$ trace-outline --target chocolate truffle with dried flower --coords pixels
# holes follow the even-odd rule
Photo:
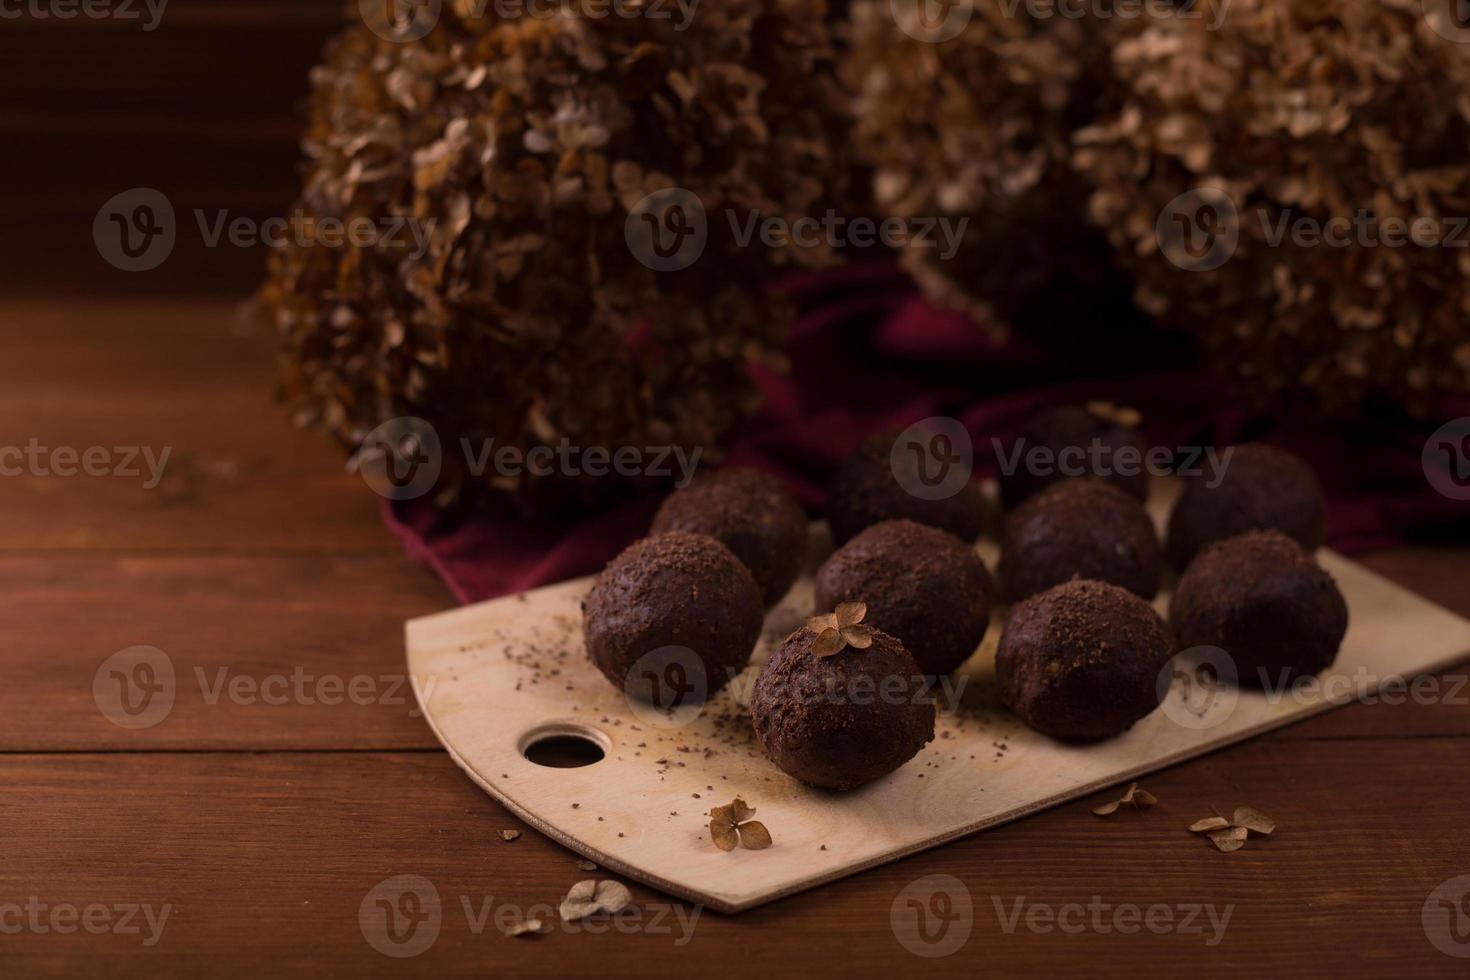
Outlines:
[[[765,755],[783,771],[810,786],[840,790],[854,789],[890,773],[908,761],[934,737],[935,704],[925,693],[926,683],[914,658],[897,639],[864,623],[866,608],[862,603],[843,603],[832,613],[814,618],[787,638],[764,665],[752,691],[751,710],[756,737]]]
[[[673,492],[661,505],[650,527],[653,535],[673,530],[710,535],[725,544],[750,570],[762,592],[766,606],[771,607],[787,593],[797,576],[808,533],[806,514],[779,477],[748,467],[730,467],[701,474],[688,485]]]
[[[382,236],[326,248],[315,238],[273,253],[263,297],[285,343],[284,394],[301,421],[322,426],[354,449],[369,431],[395,416],[419,416],[434,426],[444,445],[528,449],[541,445],[714,447],[757,402],[749,364],[777,363],[788,312],[763,287],[773,268],[829,261],[827,247],[739,245],[726,214],[793,221],[823,211],[848,172],[834,136],[845,125],[823,0],[732,0],[702,7],[694,18],[586,15],[576,3],[554,18],[454,0],[422,39],[395,38],[387,23],[356,26],[334,39],[312,77],[304,186],[297,205],[314,233],[329,219],[371,224]],[[532,505],[594,496],[584,474],[495,471],[485,481]],[[478,478],[459,452],[445,454],[439,497],[451,498]]]
[[[1254,530],[1280,530],[1310,552],[1321,546],[1324,537],[1325,503],[1322,487],[1311,467],[1294,453],[1264,444],[1247,444],[1228,448],[1221,456],[1222,470],[1214,479],[1202,474],[1186,478],[1184,488],[1171,513],[1167,531],[1166,554],[1176,570],[1183,571],[1204,545]]]
[[[762,596],[748,569],[722,543],[706,535],[671,532],[642,539],[624,550],[604,569],[583,601],[583,632],[589,660],[613,683],[629,695],[668,708],[668,695],[699,701],[719,690],[748,664],[763,622]]]
[[[1093,402],[1086,405],[1066,405],[1047,410],[1028,421],[1004,451],[999,483],[1006,507],[1014,507],[1038,491],[1067,478],[1086,475],[1098,476],[1143,501],[1148,496],[1149,474],[1145,464],[1149,449],[1137,430],[1139,415],[1136,411],[1104,402]]]
[[[834,543],[840,546],[864,529],[882,521],[904,519],[945,530],[966,542],[973,542],[982,530],[984,518],[984,499],[978,484],[972,481],[966,483],[951,495],[934,498],[922,494],[923,487],[916,481],[917,475],[907,468],[895,473],[895,442],[901,432],[894,430],[877,433],[865,440],[839,467],[828,496],[827,515]],[[905,466],[913,462],[909,457],[899,455]]]
[[[1092,580],[1074,580],[1028,598],[1011,608],[996,653],[996,679],[1002,701],[1035,730],[1061,740],[1099,740],[1120,734],[1158,707],[1161,697],[1157,678],[1173,654],[1173,640],[1167,625],[1148,603],[1120,587]]]
[[[1198,5],[1192,16],[1119,18],[1108,23],[1119,106],[1076,136],[1075,170],[1092,187],[1088,213],[1109,235],[1136,280],[1136,299],[1159,321],[1190,332],[1203,341],[1217,368],[1259,399],[1344,412],[1377,395],[1428,411],[1439,393],[1470,389],[1470,250],[1446,246],[1465,216],[1470,194],[1470,31],[1455,22],[1449,2],[1324,3],[1319,0],[1236,0]]]
[[[896,637],[914,657],[924,674],[948,674],[972,655],[983,639],[989,622],[991,579],[975,547],[940,529],[901,519],[872,524],[832,554],[818,569],[814,582],[814,601],[818,611],[829,611],[848,601],[863,601],[868,611],[863,623]]]
[[[1255,531],[1207,545],[1185,571],[1170,602],[1170,618],[1181,647],[1215,646],[1229,653],[1241,685],[1262,686],[1285,684],[1301,676],[1318,673],[1335,661],[1348,625],[1348,608],[1334,581],[1296,541],[1277,531]]]
[[[1085,193],[1068,171],[1071,132],[1099,115],[1098,100],[1106,96],[1107,52],[1097,36],[1096,18],[1032,15],[1027,7],[995,2],[951,5],[937,21],[928,15],[930,4],[856,0],[850,5],[853,39],[842,60],[842,78],[855,95],[854,141],[862,160],[872,167],[875,205],[884,215],[911,221],[942,221],[961,238],[955,254],[937,236],[912,236],[903,255],[904,263],[935,301],[974,313],[978,323],[1000,324],[992,312],[1029,332],[1072,322],[1080,299],[1095,313],[1099,295],[1110,290],[1110,247],[1082,218]]]

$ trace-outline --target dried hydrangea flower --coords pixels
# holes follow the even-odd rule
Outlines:
[[[352,450],[373,430],[394,417],[419,417],[432,424],[445,448],[439,500],[491,488],[511,493],[527,509],[552,510],[607,496],[610,479],[534,467],[477,473],[457,447],[529,450],[541,445],[703,447],[707,457],[759,400],[748,366],[777,362],[790,312],[765,287],[774,269],[831,261],[828,247],[740,245],[725,216],[754,213],[788,223],[824,213],[846,182],[845,99],[838,85],[825,0],[721,0],[691,18],[590,15],[574,4],[559,16],[500,16],[505,8],[454,0],[421,40],[390,40],[360,24],[335,38],[312,76],[303,188],[294,209],[304,214],[305,239],[273,252],[261,297],[284,343],[282,393],[300,423],[322,426]],[[707,211],[709,233],[704,255],[684,270],[654,271],[634,254],[626,232],[648,194],[679,188]],[[325,244],[325,220],[367,222],[385,234],[373,243]]]
[[[1218,814],[1195,821],[1188,828],[1190,832],[1206,834],[1221,852],[1231,852],[1243,848],[1251,832],[1269,836],[1276,828],[1276,822],[1253,807],[1243,806],[1236,809],[1230,820]]]
[[[812,654],[820,659],[832,656],[849,646],[855,649],[867,649],[872,645],[873,639],[871,628],[861,624],[867,613],[866,603],[859,601],[840,602],[833,613],[812,616],[807,622],[807,627],[818,634],[811,646]]]
[[[1070,173],[1071,132],[1101,112],[1109,52],[1100,40],[1097,19],[1034,14],[1024,5],[987,2],[953,6],[966,15],[961,29],[942,40],[914,21],[925,4],[854,0],[850,5],[852,40],[842,61],[842,76],[854,96],[854,145],[873,173],[872,190],[878,211],[897,218],[965,220],[961,248],[952,258],[916,239],[904,253],[904,264],[935,301],[970,312],[978,322],[1004,333],[1006,322],[1028,331],[1052,327],[1051,320],[1096,317],[1099,290],[1125,293],[1109,285],[1111,251],[1105,238],[1082,219],[1087,192]]]
[[[1470,102],[1470,31],[1434,30],[1428,6],[1410,1],[1330,5],[1317,0],[1230,0],[1219,31],[1212,15],[1113,19],[1106,27],[1113,68],[1112,110],[1074,135],[1073,169],[1091,189],[1087,215],[1108,234],[1136,284],[1137,301],[1162,324],[1191,332],[1204,343],[1215,366],[1260,400],[1312,405],[1327,411],[1349,410],[1371,396],[1388,396],[1415,410],[1431,412],[1438,393],[1470,390],[1470,234],[1456,248],[1437,243],[1470,215]],[[1387,244],[1392,222],[1426,221],[1427,244]],[[1292,231],[1300,221],[1332,233],[1336,244],[1317,243]]]
[[[760,850],[772,846],[773,841],[768,830],[761,822],[750,819],[756,811],[737,797],[732,803],[711,809],[709,827],[712,840],[718,849],[729,852],[739,846],[752,850]]]

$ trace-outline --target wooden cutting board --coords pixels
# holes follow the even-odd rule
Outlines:
[[[783,602],[769,614],[752,666],[691,719],[637,710],[585,659],[579,603],[593,580],[584,578],[411,621],[405,626],[409,668],[424,715],[449,753],[477,784],[533,827],[606,868],[719,911],[736,912],[1096,791],[1345,703],[1386,681],[1441,670],[1470,654],[1470,623],[1327,550],[1318,555],[1347,598],[1351,623],[1341,654],[1320,688],[1273,698],[1257,691],[1202,688],[1178,670],[1162,707],[1116,740],[1088,746],[1062,745],[1027,729],[994,701],[993,654],[1005,613],[998,609],[983,645],[959,673],[963,694],[949,711],[943,698],[934,740],[902,769],[848,795],[812,790],[787,777],[760,755],[744,707],[760,663],[811,611],[811,571],[830,548],[825,529],[816,524],[806,572]],[[707,811],[738,796],[754,807],[776,841],[768,850],[720,852],[709,839]],[[580,768],[553,768],[530,762],[522,753],[538,740],[567,735],[589,739],[605,752],[603,760]],[[1177,487],[1160,480],[1149,504],[1160,525]],[[978,547],[993,570],[996,556],[991,534]],[[1154,604],[1167,609],[1167,591]]]

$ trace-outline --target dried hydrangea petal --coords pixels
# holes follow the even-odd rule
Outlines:
[[[1208,835],[1211,840],[1221,852],[1230,852],[1240,849],[1245,845],[1248,834],[1244,827],[1228,827],[1224,829],[1210,831]]]
[[[857,601],[846,601],[838,604],[834,613],[837,627],[841,628],[850,627],[862,622],[867,613],[867,606],[865,602]]]
[[[503,932],[508,937],[541,934],[549,929],[540,918],[527,918],[511,921],[505,926]]]
[[[846,643],[840,630],[830,628],[822,631],[813,641],[811,650],[813,655],[819,658],[824,658],[832,656],[839,652],[845,647]]]
[[[627,887],[616,881],[588,879],[575,884],[561,903],[559,913],[563,921],[574,921],[601,912],[613,914],[625,907],[631,900],[631,894]]]
[[[1232,820],[1233,825],[1264,835],[1270,835],[1276,828],[1276,822],[1255,808],[1245,806],[1237,808],[1234,812]]]
[[[1230,821],[1219,815],[1198,820],[1189,826],[1189,831],[1199,833],[1214,831],[1231,827]]]
[[[754,808],[748,806],[742,798],[737,797],[729,806],[731,818],[734,823],[738,825],[746,821],[756,812]]]
[[[759,821],[749,821],[739,826],[740,843],[743,848],[751,850],[763,850],[773,845],[772,837],[764,824]]]
[[[840,632],[842,638],[846,645],[856,649],[868,649],[873,644],[873,634],[870,628],[862,625],[843,627]]]

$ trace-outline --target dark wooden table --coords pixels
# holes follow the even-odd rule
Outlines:
[[[577,857],[529,830],[509,844],[498,833],[520,824],[470,783],[436,745],[403,683],[402,621],[452,604],[446,589],[404,555],[380,522],[376,498],[321,439],[294,430],[271,398],[273,342],[220,301],[83,299],[8,300],[0,309],[7,382],[0,389],[0,446],[170,448],[164,480],[149,490],[140,477],[24,474],[0,478],[0,615],[5,626],[0,706],[0,975],[532,976],[762,976],[792,973],[1279,976],[1347,974],[1464,976],[1469,962],[1437,951],[1421,923],[1421,907],[1438,884],[1469,872],[1470,688],[1448,674],[1436,704],[1356,705],[1149,777],[1158,808],[1101,820],[1081,801],[733,918],[704,912],[688,934],[671,915],[659,927],[558,929],[542,937],[505,938],[494,918],[554,903],[580,878]],[[115,724],[98,708],[93,676],[112,653],[141,644],[164,651],[177,671],[177,700],[162,722],[136,731]],[[973,929],[953,954],[924,960],[901,945],[889,914],[906,885],[940,873],[958,877],[972,898]],[[358,913],[380,881],[401,874],[427,878],[442,900],[441,932],[419,956],[390,959],[367,941]],[[1374,555],[1367,565],[1469,615],[1465,553],[1419,547]],[[1282,829],[1234,854],[1221,854],[1183,829],[1198,815],[1247,803],[1275,816]],[[1176,924],[1197,904],[1231,914],[1221,938],[1201,912],[1192,931],[1139,926],[1153,905],[1167,906]],[[359,679],[359,698],[335,704],[329,680]],[[634,886],[637,905],[654,910],[666,897]],[[169,908],[161,933],[145,918]]]

